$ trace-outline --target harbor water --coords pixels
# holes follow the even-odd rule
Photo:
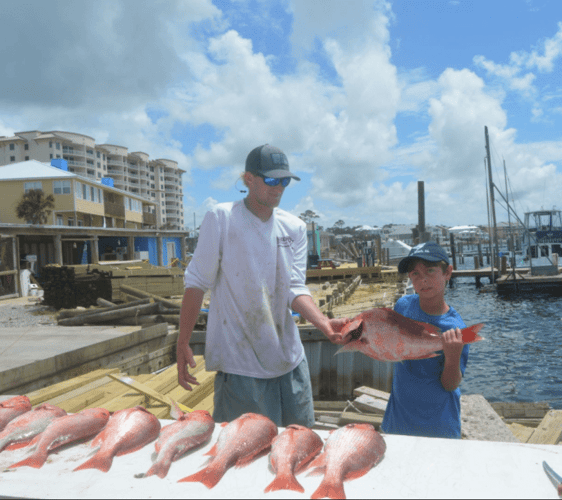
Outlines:
[[[474,278],[455,278],[453,287],[447,290],[446,299],[460,314],[467,325],[482,322],[486,325],[480,333],[486,340],[471,345],[469,361],[461,387],[462,394],[482,394],[489,402],[547,402],[555,409],[562,409],[562,297],[536,294],[514,297],[500,297],[495,291],[481,292],[476,288]],[[487,284],[488,280],[484,279],[483,284]]]

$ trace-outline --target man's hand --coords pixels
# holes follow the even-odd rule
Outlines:
[[[192,368],[196,368],[196,363],[194,359],[192,350],[187,343],[177,346],[177,359],[178,379],[178,383],[185,389],[191,391],[192,389],[191,385],[199,385],[195,377],[189,373],[187,365],[188,365]]]
[[[330,342],[337,344],[345,344],[351,339],[346,339],[341,333],[342,328],[349,322],[349,318],[336,318],[329,320],[329,330],[325,331],[324,333]]]

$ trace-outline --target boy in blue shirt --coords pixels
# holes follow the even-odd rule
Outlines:
[[[408,360],[396,363],[394,367],[393,382],[391,393],[381,428],[386,433],[432,437],[461,438],[460,403],[460,384],[468,361],[469,346],[463,344],[461,330],[466,326],[459,314],[445,302],[445,289],[453,269],[447,254],[442,247],[433,242],[427,242],[413,247],[408,256],[400,262],[398,268],[400,273],[408,273],[416,294],[403,296],[396,302],[394,310],[409,318],[434,325],[441,329],[443,341],[443,351],[436,357],[418,360]]]

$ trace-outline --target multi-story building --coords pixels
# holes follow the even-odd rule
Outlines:
[[[0,223],[21,224],[26,222],[17,218],[16,208],[25,193],[32,189],[40,189],[46,195],[53,195],[54,206],[46,222],[49,225],[136,229],[153,228],[156,221],[153,213],[155,206],[153,201],[146,200],[140,196],[111,186],[105,183],[99,183],[92,179],[68,171],[64,161],[55,159],[51,165],[32,160],[17,163],[0,168],[0,197],[3,201],[3,207],[0,217]]]
[[[157,159],[151,160],[148,154],[143,152],[129,152],[127,147],[108,144],[96,144],[94,138],[78,133],[59,131],[29,131],[16,133],[13,137],[0,137],[0,167],[28,160],[36,160],[42,162],[49,162],[53,159],[66,159],[69,172],[98,181],[105,177],[113,178],[115,188],[132,193],[154,203],[157,228],[184,229],[182,176],[184,170],[180,169],[175,161],[168,159]]]

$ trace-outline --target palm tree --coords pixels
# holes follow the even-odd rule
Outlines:
[[[55,200],[52,194],[45,196],[44,192],[40,189],[31,189],[26,192],[16,207],[16,214],[18,218],[22,219],[28,223],[35,224],[45,224],[55,205]]]

